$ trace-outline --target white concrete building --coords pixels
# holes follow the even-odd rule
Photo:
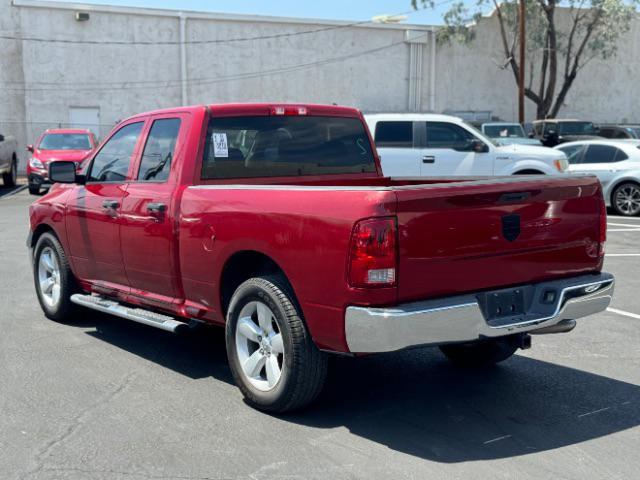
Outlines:
[[[435,27],[422,25],[362,23],[87,5],[36,0],[0,0],[0,132],[14,133],[22,145],[32,142],[43,129],[62,125],[89,126],[103,137],[118,119],[141,111],[184,104],[261,101],[334,103],[356,106],[367,112],[398,111],[486,111],[507,121],[517,117],[516,86],[511,72],[495,67],[501,51],[494,18],[482,19],[473,45],[435,45]],[[622,40],[619,57],[606,63],[594,61],[582,74],[590,80],[578,80],[561,114],[601,121],[639,121],[637,96],[630,80],[640,75],[637,52],[640,42],[640,32],[636,28]],[[528,102],[528,117],[535,115],[534,105]]]

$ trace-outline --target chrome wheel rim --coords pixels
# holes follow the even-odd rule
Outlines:
[[[637,215],[640,211],[640,187],[633,185],[624,185],[616,191],[615,202],[617,209],[625,215]]]
[[[38,263],[38,269],[39,293],[41,298],[48,307],[55,307],[59,303],[61,291],[60,280],[60,270],[57,258],[51,247],[46,247],[41,251]]]
[[[249,382],[257,389],[263,391],[270,391],[276,387],[282,376],[284,365],[284,346],[280,328],[273,312],[265,303],[258,301],[253,301],[246,304],[240,312],[235,332],[236,350],[237,359],[242,373]]]

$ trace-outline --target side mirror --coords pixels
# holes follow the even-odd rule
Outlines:
[[[4,135],[0,134],[0,142],[3,142],[5,139]]]
[[[30,145],[27,145],[26,150],[32,153],[35,151],[33,150],[35,150],[33,145],[32,144],[28,144]]]
[[[471,146],[472,150],[476,153],[487,153],[489,150],[488,146],[485,143],[478,139],[475,139],[471,141]]]
[[[49,164],[49,178],[52,183],[82,183],[83,177],[76,174],[76,163],[71,161],[54,161]]]
[[[535,136],[534,132],[530,132],[528,135],[528,137],[532,139],[536,137]]]

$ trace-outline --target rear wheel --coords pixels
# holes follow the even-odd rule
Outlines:
[[[443,354],[456,365],[467,368],[480,368],[490,366],[503,361],[509,358],[517,351],[518,347],[517,343],[510,337],[504,337],[504,338],[485,340],[460,344],[443,345],[439,347]]]
[[[317,349],[303,321],[302,316],[285,279],[277,275],[249,279],[240,285],[232,296],[227,316],[226,333],[226,344],[229,363],[236,383],[251,406],[261,410],[280,413],[299,408],[313,401],[323,387],[327,369],[327,355]]]
[[[35,287],[39,302],[43,311],[48,318],[58,321],[68,319],[75,309],[75,305],[69,300],[72,294],[77,293],[78,289],[63,248],[56,237],[50,233],[44,233],[39,237],[34,251],[33,266]]]
[[[612,206],[617,214],[624,216],[637,216],[640,212],[640,185],[632,182],[626,182],[616,187],[612,195]]]
[[[14,154],[11,164],[10,171],[4,174],[3,175],[3,182],[6,187],[14,187],[17,182],[17,160]]]
[[[38,195],[40,192],[40,186],[36,184],[31,184],[31,182],[28,186],[29,193],[32,195]]]

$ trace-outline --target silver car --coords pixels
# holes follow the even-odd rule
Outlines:
[[[553,147],[565,153],[569,162],[569,173],[575,173],[594,174],[598,177],[602,185],[606,204],[614,209],[619,215],[634,216],[640,214],[640,140],[590,140],[570,142]]]

